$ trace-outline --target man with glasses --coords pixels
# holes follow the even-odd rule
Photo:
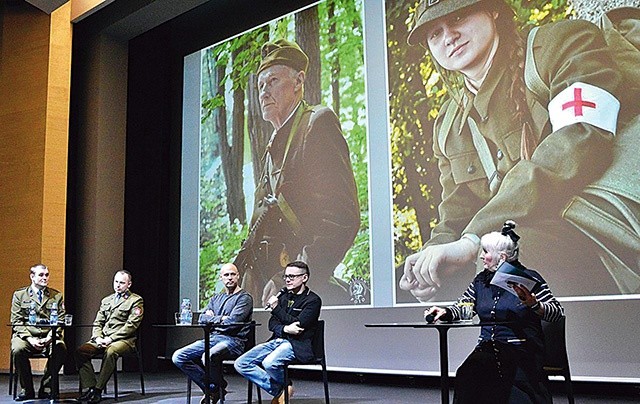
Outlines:
[[[312,339],[316,328],[322,304],[321,298],[306,286],[309,279],[310,273],[308,265],[301,261],[295,261],[287,264],[283,277],[286,286],[277,295],[270,297],[267,303],[267,309],[271,311],[271,317],[269,321],[269,328],[273,334],[269,341],[258,345],[238,358],[234,365],[236,370],[243,376],[266,391],[273,396],[272,404],[284,403],[284,366],[295,359],[302,362],[313,360]],[[290,398],[294,393],[291,386],[287,386]]]
[[[210,334],[210,373],[211,377],[210,392],[210,402],[215,404],[226,392],[227,382],[223,379],[222,366],[222,360],[235,358],[243,353],[250,325],[234,326],[229,324],[238,323],[249,323],[252,317],[253,307],[253,301],[251,296],[239,286],[239,272],[235,264],[227,263],[221,267],[219,274],[225,290],[211,298],[205,310],[199,318],[199,322],[217,324]],[[171,358],[174,364],[204,391],[206,391],[205,380],[204,338],[175,351]],[[201,403],[206,401],[206,397],[202,397]]]
[[[62,336],[62,327],[57,329],[56,340],[56,346],[51,348],[52,336],[52,328],[29,324],[29,313],[33,308],[36,313],[36,322],[48,324],[52,307],[56,306],[59,318],[64,318],[65,312],[63,297],[62,293],[48,286],[49,282],[49,270],[45,264],[37,264],[30,268],[31,285],[17,290],[13,294],[11,312],[11,324],[13,324],[13,331],[11,346],[16,372],[19,378],[22,391],[16,396],[16,401],[35,399],[35,394],[29,356],[49,350],[51,355],[47,362],[37,397],[41,399],[51,399],[51,378],[52,372],[59,372],[64,360],[66,349]]]

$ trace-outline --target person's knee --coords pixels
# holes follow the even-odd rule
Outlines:
[[[235,370],[239,373],[244,374],[246,371],[250,366],[249,362],[247,361],[245,357],[242,356],[240,357],[234,361],[234,366]]]
[[[172,355],[171,359],[174,365],[178,366],[178,367],[182,364],[183,360],[181,356],[180,350],[176,350]]]
[[[119,348],[112,346],[110,346],[105,349],[103,360],[117,360],[121,355],[122,348],[118,349]]]
[[[280,360],[277,359],[279,358],[274,358],[270,356],[269,356],[263,360],[262,364],[264,369],[269,373],[272,371],[278,370],[278,369],[282,368],[282,364]]]

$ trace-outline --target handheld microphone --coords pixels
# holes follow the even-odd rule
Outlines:
[[[425,316],[425,321],[429,324],[434,323],[435,313],[430,313],[426,315]]]
[[[288,290],[286,286],[285,286],[281,288],[275,296],[277,298],[279,298],[282,294],[287,292]],[[271,307],[268,302],[265,306],[265,310],[269,309]]]

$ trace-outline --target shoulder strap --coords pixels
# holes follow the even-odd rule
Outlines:
[[[534,27],[530,32],[528,36],[526,54],[524,74],[524,80],[527,87],[538,99],[544,99],[543,94],[548,94],[550,90],[546,83],[542,79],[538,72],[534,56],[533,48],[535,37],[539,27]]]
[[[440,151],[444,154],[445,152],[445,141],[452,128],[454,120],[459,108],[457,104],[454,99],[450,98],[443,119],[442,124],[438,132],[437,140]]]

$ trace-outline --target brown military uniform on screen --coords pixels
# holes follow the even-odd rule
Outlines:
[[[426,245],[441,244],[458,240],[463,233],[481,235],[501,226],[507,219],[513,219],[522,227],[538,227],[550,233],[566,231],[564,238],[578,237],[577,232],[561,220],[561,213],[571,198],[599,176],[611,162],[613,141],[612,134],[590,125],[572,124],[551,133],[546,107],[534,101],[532,94],[528,94],[535,134],[539,143],[530,160],[520,160],[521,129],[514,119],[514,107],[508,95],[511,78],[506,67],[510,62],[499,50],[487,77],[476,96],[465,89],[465,97],[473,101],[469,114],[475,121],[490,147],[498,171],[504,179],[495,193],[490,191],[486,175],[475,147],[467,124],[463,124],[464,108],[458,108],[450,132],[442,131],[443,119],[449,104],[444,105],[435,127],[433,146],[441,174],[440,179],[443,188],[442,201],[439,207],[440,219]],[[541,76],[550,82],[551,93],[547,102],[572,83],[582,81],[607,90],[622,102],[622,117],[628,106],[620,73],[616,70],[600,30],[592,24],[581,21],[563,21],[541,27],[534,43],[534,56]],[[588,246],[583,256],[589,256]]]
[[[270,174],[265,167],[260,183],[256,189],[252,225],[260,218],[261,222],[256,230],[260,238],[253,245],[258,260],[255,264],[253,273],[243,274],[243,287],[254,296],[261,297],[265,283],[282,271],[288,262],[303,256],[313,271],[310,281],[310,287],[331,301],[335,294],[326,291],[329,279],[351,245],[357,233],[360,222],[356,186],[347,146],[337,117],[331,109],[319,106],[312,107],[302,102],[297,111],[303,113],[303,117],[292,136],[284,167],[282,160],[295,119],[290,119],[276,134],[268,152],[272,158],[274,168]],[[279,170],[281,178],[276,189],[272,191],[268,177]],[[282,200],[269,206],[264,200],[271,195],[275,195]],[[348,293],[346,289],[339,297],[342,303],[348,303]],[[285,201],[284,209],[290,208],[293,215],[283,212],[282,197]],[[299,229],[291,223],[292,217],[299,221]]]

